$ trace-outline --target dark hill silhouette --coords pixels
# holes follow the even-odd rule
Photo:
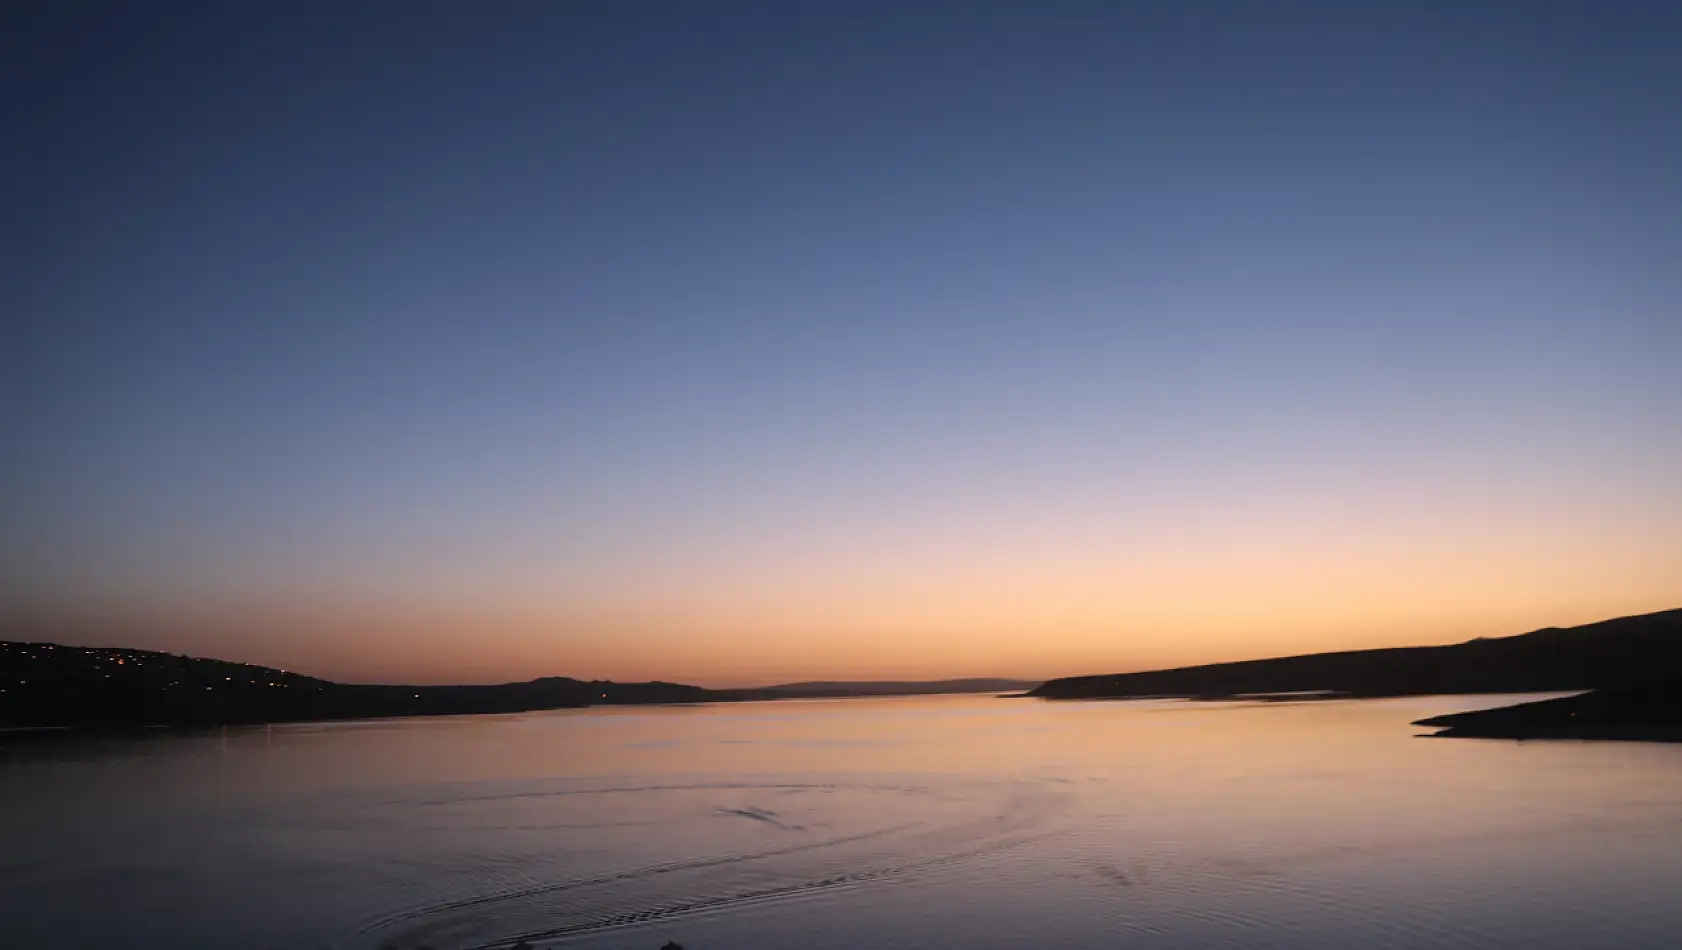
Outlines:
[[[1682,742],[1682,678],[1635,687],[1595,690],[1583,695],[1430,718],[1414,724],[1442,728],[1437,737],[1533,739],[1604,739]]]
[[[1569,628],[1546,628],[1515,636],[1475,639],[1461,644],[1324,653],[1135,673],[1055,679],[1028,694],[1049,699],[1161,696],[1224,697],[1249,694],[1324,692],[1362,696],[1574,690],[1638,685],[1682,672],[1682,608],[1656,613],[1620,618]]]
[[[0,727],[105,727],[203,725],[523,711],[593,705],[702,702],[746,698],[693,686],[660,682],[621,683],[552,677],[499,685],[435,686],[359,685],[337,683],[272,668],[142,650],[82,648],[43,643],[0,641]]]

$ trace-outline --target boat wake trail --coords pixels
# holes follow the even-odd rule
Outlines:
[[[514,839],[479,844],[475,854],[451,854],[433,880],[456,879],[446,893],[367,920],[341,943],[346,950],[393,950],[423,946],[461,950],[492,950],[522,940],[557,944],[571,937],[702,913],[716,913],[957,867],[1049,837],[1060,808],[1054,785],[1014,782],[953,781],[939,787],[892,782],[797,787],[791,783],[650,786],[629,800],[616,795],[615,815],[630,811],[650,816],[649,831],[631,843],[617,830],[591,840],[586,831],[546,840]],[[655,857],[663,850],[674,859],[578,876],[559,876],[558,868],[608,860],[630,844]],[[505,886],[463,893],[476,880],[482,887],[487,877],[503,876]],[[717,849],[757,838],[770,847]],[[469,794],[462,801],[489,803],[492,797]],[[776,810],[757,802],[776,795]],[[800,839],[777,845],[775,837]]]

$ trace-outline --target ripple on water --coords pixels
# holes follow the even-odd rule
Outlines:
[[[644,828],[664,852],[687,851],[681,859],[577,873],[582,864],[538,874],[502,874],[503,884],[467,882],[468,893],[410,904],[363,922],[342,945],[393,950],[412,947],[493,948],[521,940],[555,942],[574,935],[609,930],[923,874],[1017,848],[1055,832],[1060,790],[1056,784],[1017,782],[971,784],[944,790],[913,782],[885,781],[873,783],[724,782],[484,791],[465,789],[458,797],[411,800],[400,804],[423,812],[457,808],[456,818],[468,827],[485,827],[500,820],[473,812],[511,801],[565,800],[585,796],[615,795],[614,814],[647,814],[627,820]],[[766,846],[718,848],[748,840]],[[843,791],[846,804],[838,808],[832,791]],[[558,820],[549,826],[578,827]],[[823,801],[801,801],[821,793]]]

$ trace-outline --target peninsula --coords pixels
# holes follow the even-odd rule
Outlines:
[[[1435,737],[1459,738],[1552,739],[1591,739],[1682,742],[1682,680],[1670,680],[1619,689],[1596,690],[1581,695],[1418,720],[1415,725],[1441,728]]]

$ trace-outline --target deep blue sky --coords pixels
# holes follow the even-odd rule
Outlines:
[[[962,671],[953,650],[976,649],[976,671],[1043,675],[1308,645],[1440,638],[1682,603],[1682,3],[943,3],[9,4],[4,30],[4,481],[0,597],[36,621],[100,623],[103,637],[376,678],[582,673],[703,678]]]

